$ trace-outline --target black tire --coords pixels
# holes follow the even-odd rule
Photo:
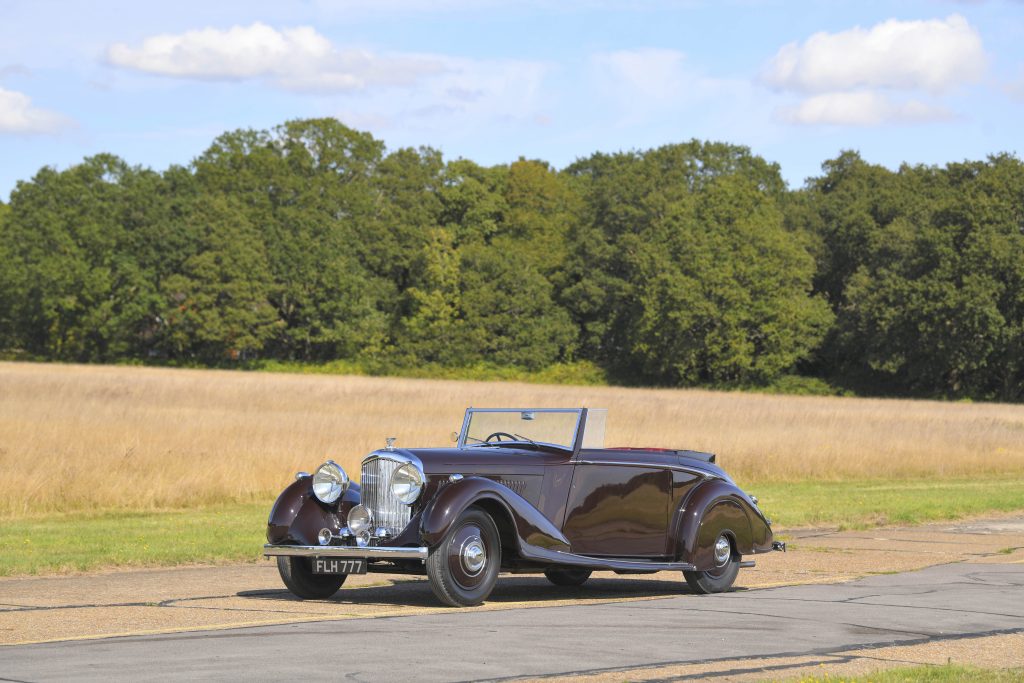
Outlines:
[[[548,568],[544,573],[547,579],[553,584],[560,586],[579,586],[586,582],[593,571],[586,569],[564,568]]]
[[[278,570],[285,585],[291,593],[302,599],[327,599],[336,593],[347,578],[347,574],[313,574],[308,558],[277,556]]]
[[[467,607],[481,604],[492,592],[500,570],[501,558],[500,538],[495,523],[487,513],[476,507],[469,507],[456,521],[440,543],[429,551],[426,567],[431,587],[437,598],[444,604],[455,607]]]
[[[739,569],[740,557],[734,550],[728,534],[722,533],[716,540],[716,545],[723,542],[728,543],[728,555],[723,558],[715,558],[718,565],[713,570],[699,571],[684,571],[683,574],[687,583],[696,594],[707,594],[724,592],[731,588],[738,574]]]

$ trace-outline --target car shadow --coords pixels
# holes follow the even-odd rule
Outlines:
[[[594,577],[581,586],[555,586],[542,576],[502,575],[486,602],[491,605],[503,603],[555,603],[567,600],[585,601],[669,597],[694,593],[683,580],[618,577]],[[410,607],[439,607],[438,602],[425,578],[405,577],[385,580],[387,584],[344,588],[329,599],[317,602],[362,605],[384,605]],[[278,590],[239,591],[236,596],[247,599],[304,602],[282,587]],[[734,591],[746,589],[734,587]]]

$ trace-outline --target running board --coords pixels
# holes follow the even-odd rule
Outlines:
[[[688,571],[693,571],[697,569],[692,563],[672,562],[662,562],[642,560],[625,560],[577,555],[573,555],[566,553],[560,553],[563,557],[558,564],[572,564],[578,566],[585,566],[591,569],[600,569],[627,572]],[[744,560],[739,562],[739,568],[752,568],[756,566],[755,560]]]
[[[662,562],[643,560],[625,560],[584,556],[573,556],[584,561],[589,568],[620,571],[635,571],[646,572],[669,571],[693,571],[697,568],[692,563],[673,562]]]
[[[521,547],[521,554],[524,558],[532,561],[597,570],[605,570],[635,572],[679,571],[693,571],[697,568],[692,563],[674,562],[663,562],[643,560],[631,560],[588,556],[548,549],[523,543]]]

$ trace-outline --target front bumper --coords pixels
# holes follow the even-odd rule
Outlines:
[[[340,546],[314,546],[271,544],[264,544],[264,556],[332,557],[337,558],[361,558],[382,560],[407,559],[416,559],[424,561],[428,558],[428,547],[362,547]]]

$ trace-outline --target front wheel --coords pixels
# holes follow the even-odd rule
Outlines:
[[[302,599],[327,599],[336,593],[347,578],[347,574],[314,574],[308,558],[299,557],[277,556],[278,570],[285,585],[291,593]]]
[[[683,571],[685,579],[693,591],[699,594],[706,594],[724,592],[732,586],[738,574],[740,558],[733,553],[732,545],[729,539],[725,534],[721,534],[716,541],[713,553],[714,560],[716,565],[714,569],[703,571]]]
[[[490,516],[480,508],[470,506],[458,519],[438,545],[430,549],[426,563],[427,573],[433,592],[442,603],[456,607],[465,607],[479,605],[489,596],[497,580],[501,561],[501,550],[498,530]]]

